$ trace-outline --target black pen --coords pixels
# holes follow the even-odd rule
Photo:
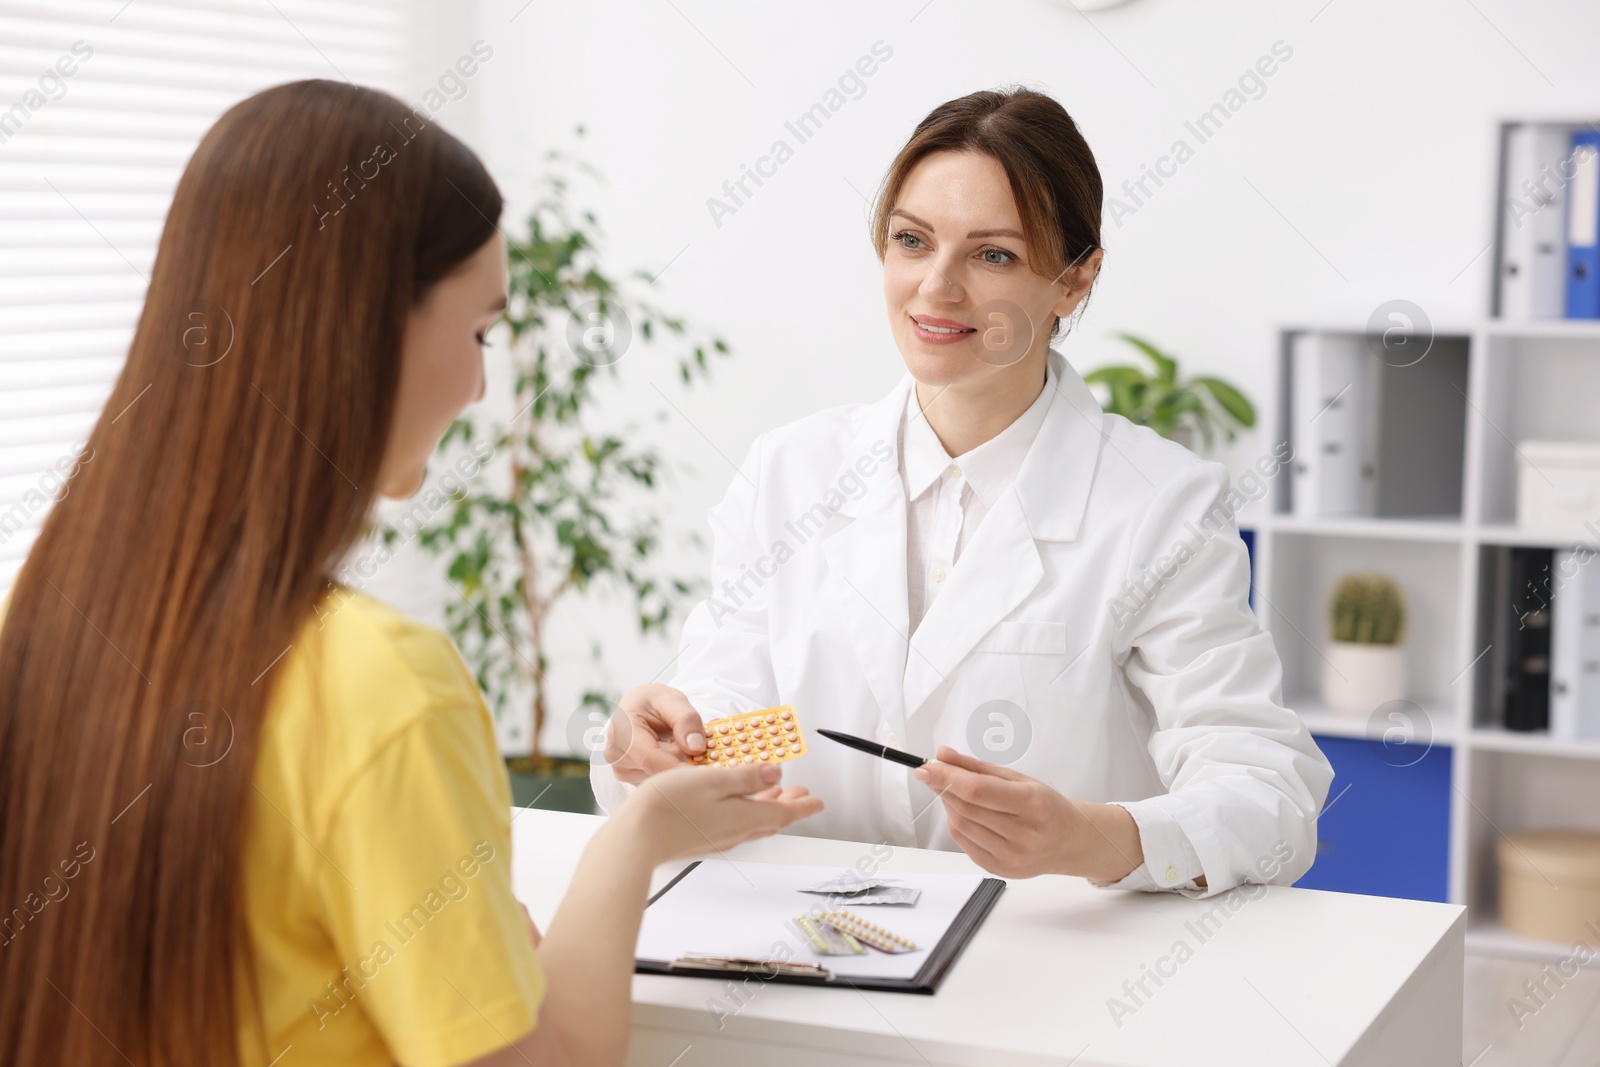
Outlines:
[[[927,759],[854,736],[835,731],[819,728],[816,732],[832,740],[857,750],[914,768],[929,762]]]

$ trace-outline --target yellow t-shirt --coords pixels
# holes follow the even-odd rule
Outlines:
[[[535,1024],[545,981],[520,908],[511,891],[510,795],[487,706],[450,639],[363,594],[337,585],[267,677],[274,684],[248,812],[245,856],[246,904],[266,1041],[246,1010],[241,1045],[245,1064],[283,1067],[458,1064],[487,1054],[525,1035]]]

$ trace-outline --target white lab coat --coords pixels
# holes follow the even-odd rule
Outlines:
[[[906,493],[898,470],[899,424],[913,380],[907,375],[883,401],[832,408],[761,435],[709,519],[713,534],[712,595],[687,617],[673,680],[706,719],[789,703],[809,732],[806,757],[785,764],[785,784],[807,785],[827,810],[790,828],[795,834],[956,850],[937,797],[902,766],[837,745],[813,732],[826,726],[930,757],[941,743],[1011,767],[1078,799],[1125,803],[1139,827],[1147,862],[1124,884],[1207,896],[1247,881],[1290,884],[1309,868],[1332,771],[1299,717],[1281,704],[1281,660],[1248,604],[1248,554],[1236,531],[1226,469],[1119,416],[1104,414],[1086,385],[1059,353],[1050,352],[1057,390],[1014,483],[983,519],[908,643]],[[591,776],[600,805],[612,811],[632,790],[597,763]],[[1203,872],[1209,887],[1193,888],[1190,879]]]

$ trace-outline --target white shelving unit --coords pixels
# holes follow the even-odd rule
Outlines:
[[[1512,732],[1488,722],[1483,692],[1488,680],[1489,613],[1511,607],[1484,602],[1491,594],[1484,578],[1489,553],[1508,545],[1571,547],[1578,543],[1515,528],[1516,443],[1529,438],[1600,442],[1600,322],[1556,320],[1519,322],[1488,319],[1435,331],[1436,338],[1467,359],[1465,446],[1460,466],[1462,508],[1460,515],[1306,519],[1288,513],[1289,467],[1282,469],[1260,511],[1240,513],[1240,526],[1255,531],[1255,608],[1274,637],[1284,664],[1284,697],[1318,736],[1378,738],[1385,727],[1328,713],[1318,697],[1322,647],[1328,638],[1324,611],[1334,584],[1345,572],[1373,570],[1389,574],[1401,585],[1408,606],[1407,652],[1413,700],[1423,714],[1408,738],[1452,748],[1447,899],[1469,907],[1469,945],[1476,951],[1553,961],[1569,956],[1573,946],[1532,941],[1505,930],[1497,920],[1496,843],[1505,832],[1559,826],[1600,830],[1600,741],[1568,743],[1540,734]],[[1366,325],[1320,324],[1284,329],[1280,375],[1287,373],[1293,334],[1312,332],[1362,337]],[[1287,391],[1281,379],[1273,393],[1283,409],[1277,441],[1288,438]],[[1329,800],[1342,788],[1336,779]]]

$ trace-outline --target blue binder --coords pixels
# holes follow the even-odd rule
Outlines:
[[[1567,197],[1567,253],[1565,314],[1567,318],[1588,319],[1600,318],[1600,131],[1583,130],[1572,133],[1574,173]]]

